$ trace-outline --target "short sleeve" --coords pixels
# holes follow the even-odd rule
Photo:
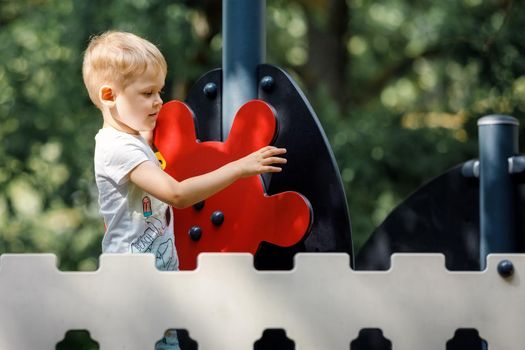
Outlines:
[[[137,138],[130,135],[125,135],[122,137],[118,137],[113,139],[110,144],[106,144],[103,151],[103,165],[105,175],[117,184],[120,185],[129,180],[129,173],[136,167],[145,161],[149,161],[146,145]]]

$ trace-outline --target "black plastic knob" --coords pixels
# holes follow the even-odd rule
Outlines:
[[[275,81],[274,81],[273,77],[269,76],[265,76],[261,79],[260,84],[261,88],[266,92],[271,92],[273,89],[275,85]]]
[[[205,201],[201,201],[193,205],[193,208],[198,211],[202,210],[203,209],[205,205]]]
[[[211,216],[211,220],[214,225],[217,226],[221,226],[224,221],[224,214],[220,211],[214,211]]]
[[[501,277],[507,278],[513,275],[514,271],[514,267],[511,261],[509,260],[503,260],[498,263],[497,270]]]
[[[189,230],[188,234],[193,241],[199,241],[202,235],[202,229],[198,226],[192,226]]]
[[[211,99],[215,98],[217,95],[218,89],[216,84],[214,83],[208,83],[204,86],[203,91],[205,95],[205,96]]]

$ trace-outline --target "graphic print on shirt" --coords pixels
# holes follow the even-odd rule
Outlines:
[[[133,253],[141,253],[150,252],[154,241],[159,237],[163,235],[166,227],[164,225],[162,221],[155,217],[150,217],[146,219],[146,228],[143,234],[135,241],[131,245]]]
[[[175,250],[173,235],[168,234],[171,217],[169,206],[164,214],[159,208],[157,200],[151,200],[149,196],[144,196],[142,200],[142,213],[144,217],[145,228],[143,234],[131,243],[131,253],[154,253],[156,260],[156,266],[161,270],[172,270],[178,266],[177,254]],[[164,206],[160,206],[162,209]]]
[[[156,255],[156,266],[164,270],[169,270],[169,268],[174,262],[175,264],[174,258],[175,254],[174,243],[171,238],[159,245]]]
[[[148,217],[152,215],[151,202],[150,198],[147,196],[146,196],[142,199],[143,213],[144,217]]]

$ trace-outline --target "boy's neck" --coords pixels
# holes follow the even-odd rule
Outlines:
[[[110,127],[114,129],[128,134],[135,135],[135,136],[140,135],[140,133],[132,129],[123,123],[117,120],[111,115],[110,111],[104,109],[102,110],[103,118],[103,128],[105,128]]]

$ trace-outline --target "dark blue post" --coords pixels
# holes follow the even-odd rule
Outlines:
[[[486,266],[486,256],[491,253],[511,253],[517,251],[515,227],[514,190],[509,172],[509,158],[518,154],[518,120],[509,116],[492,115],[484,117],[478,120],[479,138],[479,148],[480,160],[479,165],[480,187],[480,267],[483,271]]]
[[[258,96],[258,91],[256,69],[265,59],[266,45],[265,16],[266,0],[223,0],[222,28],[223,40],[223,49],[222,53],[223,69],[222,120],[222,131],[223,141],[227,138],[236,112],[244,103]]]

